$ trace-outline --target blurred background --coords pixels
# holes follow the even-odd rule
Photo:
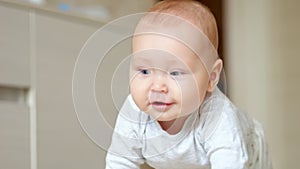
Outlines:
[[[89,37],[103,25],[119,17],[129,14],[147,11],[156,1],[152,0],[7,0],[0,0],[0,169],[94,169],[104,168],[106,151],[99,147],[90,140],[82,129],[77,119],[72,100],[72,77],[75,63],[81,49]],[[228,95],[241,110],[248,112],[263,124],[268,141],[275,169],[296,169],[298,165],[298,154],[300,150],[300,107],[300,71],[299,67],[300,37],[299,7],[300,1],[292,0],[214,0],[199,0],[210,8],[216,16],[218,22],[220,38],[219,54],[224,59],[228,88]],[[113,125],[117,112],[113,105],[110,95],[111,78],[120,61],[118,56],[130,53],[130,40],[126,40],[113,51],[98,72],[96,79],[96,93],[99,106],[103,105],[106,119]],[[127,71],[118,77],[127,83]],[[110,32],[116,34],[124,28],[119,27]],[[125,85],[121,99],[127,95],[128,91]],[[144,169],[149,168],[145,164]]]

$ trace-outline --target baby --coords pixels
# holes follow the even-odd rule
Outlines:
[[[263,131],[259,123],[252,119],[244,113],[237,110],[227,97],[217,87],[223,65],[217,54],[218,41],[216,21],[209,9],[197,1],[167,0],[158,3],[141,19],[136,28],[132,43],[132,55],[130,69],[130,93],[120,111],[116,123],[111,145],[106,158],[106,169],[135,169],[145,162],[154,168],[163,169],[191,169],[195,168],[218,169],[268,169],[272,168],[264,138]]]

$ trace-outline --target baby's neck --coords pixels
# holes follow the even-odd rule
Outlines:
[[[181,117],[174,120],[168,121],[158,121],[158,122],[163,130],[170,134],[170,135],[174,135],[180,132],[184,125],[186,120],[189,116],[183,116],[185,117]]]

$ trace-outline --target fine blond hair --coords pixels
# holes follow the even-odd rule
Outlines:
[[[148,12],[150,12],[170,14],[175,16],[180,17],[190,22],[200,29],[207,37],[215,48],[216,50],[218,47],[218,31],[215,17],[208,7],[197,1],[191,0],[165,0],[160,2],[159,2],[152,7]],[[169,23],[165,22],[164,24],[168,24],[170,26],[176,26],[176,23]],[[153,18],[152,23],[155,19],[159,19],[157,18]]]

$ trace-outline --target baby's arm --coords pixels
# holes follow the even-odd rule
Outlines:
[[[205,138],[204,147],[207,153],[208,159],[211,165],[211,169],[250,169],[249,162],[249,158],[246,145],[247,145],[246,139],[244,141],[243,133],[242,129],[238,120],[235,116],[235,112],[225,112],[221,113],[209,112],[210,113],[209,117],[206,122],[206,131],[203,132],[202,138]]]
[[[241,130],[241,127],[238,131],[237,128],[232,130],[231,132],[224,130],[224,133],[215,136],[214,146],[211,146],[210,150],[208,154],[211,163],[212,169],[273,169],[271,159],[268,152],[268,147],[264,137],[264,132],[261,126],[258,122],[254,121],[254,126],[249,128],[246,132],[247,134],[242,135],[241,132],[246,130]]]
[[[143,159],[138,156],[140,156],[139,149],[138,147],[135,147],[134,142],[129,143],[128,144],[126,140],[123,140],[122,136],[117,136],[116,132],[113,137],[113,140],[109,150],[106,157],[106,169],[139,169],[140,165],[144,163]]]
[[[236,150],[229,147],[221,147],[223,148],[215,149],[214,152],[211,152],[210,157],[211,168],[214,169],[251,169],[246,165],[247,160],[244,156],[243,158],[244,155],[240,154],[242,152],[240,152],[241,150],[236,149]]]
[[[144,163],[144,159],[142,158],[141,151],[141,141],[139,137],[139,126],[138,117],[140,112],[134,107],[132,99],[130,95],[126,100],[121,109],[118,116],[115,127],[110,147],[107,153],[106,160],[106,169],[139,169],[140,165]]]

